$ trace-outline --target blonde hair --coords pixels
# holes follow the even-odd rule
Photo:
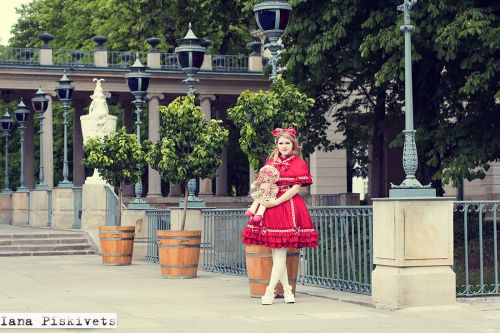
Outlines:
[[[283,132],[281,133],[275,137],[275,146],[272,152],[269,156],[268,159],[273,159],[271,160],[276,161],[280,155],[279,150],[277,144],[279,139],[283,137],[291,141],[293,146],[292,150],[292,154],[297,157],[301,157],[301,148],[296,138],[291,134],[287,132]]]

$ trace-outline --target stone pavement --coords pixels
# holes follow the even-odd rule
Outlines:
[[[250,298],[246,278],[199,271],[199,278],[188,280],[173,280],[160,278],[159,265],[136,261],[130,266],[103,266],[98,255],[81,256],[17,257],[0,258],[0,312],[116,312],[118,319],[118,332],[273,332],[450,332],[500,332],[500,298],[464,300],[452,306],[424,307],[395,311],[374,308],[370,305],[368,296],[354,295],[313,287],[299,286],[295,304],[285,304],[279,299],[271,306],[262,306],[259,299]],[[42,329],[42,332],[82,332],[77,330]],[[26,332],[40,332],[34,329],[15,330],[6,329],[1,331]],[[110,332],[109,329],[94,329],[90,332]]]

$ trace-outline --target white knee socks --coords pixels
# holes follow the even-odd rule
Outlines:
[[[272,268],[270,280],[268,288],[274,291],[274,289],[280,280],[283,286],[288,286],[288,278],[286,264],[287,252],[287,248],[277,248],[272,250],[273,266]]]

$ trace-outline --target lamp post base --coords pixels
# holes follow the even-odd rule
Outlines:
[[[389,190],[389,198],[436,198],[436,189],[428,187],[410,188],[412,187],[394,187]]]
[[[29,189],[28,188],[24,186],[20,186],[16,191],[16,192],[21,193],[25,193],[29,192]]]
[[[73,183],[69,181],[63,181],[65,180],[58,182],[58,187],[61,188],[72,188],[74,187]]]
[[[49,188],[49,186],[47,184],[43,183],[39,184],[38,183],[35,187],[35,190],[48,190]]]
[[[1,194],[9,195],[13,193],[13,191],[9,189],[3,189],[0,193]]]
[[[134,209],[138,210],[151,209],[151,207],[148,202],[147,202],[141,198],[135,198],[134,201],[133,201],[129,204],[128,209]]]

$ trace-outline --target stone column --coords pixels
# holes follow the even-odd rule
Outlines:
[[[79,100],[78,100],[73,103],[74,110],[73,129],[73,184],[76,186],[82,186],[85,181],[85,168],[82,163],[82,159],[84,158],[83,145],[83,139],[81,127],[80,116],[84,115],[84,102]]]
[[[53,156],[53,113],[52,96],[49,94],[45,95],[48,99],[48,108],[44,114],[43,127],[43,157],[44,177],[44,181],[51,189],[54,185],[53,170],[54,165]]]
[[[201,111],[202,111],[204,115],[206,120],[210,120],[211,118],[211,102],[215,101],[215,96],[213,95],[201,95],[199,96]],[[200,188],[199,195],[202,196],[211,196],[213,195],[212,188],[212,180],[210,179],[203,179],[200,184]]]
[[[149,50],[147,56],[147,66],[152,69],[161,69],[161,55],[159,51],[155,50]]]
[[[148,119],[148,136],[151,141],[156,142],[160,139],[160,133],[159,135],[160,125],[160,116],[158,108],[159,106],[159,100],[164,98],[164,94],[148,94],[146,99],[149,99],[149,106],[148,110],[149,114]],[[161,197],[161,178],[159,172],[155,170],[148,166],[148,188],[147,197]]]
[[[228,196],[227,186],[228,184],[228,176],[227,153],[227,147],[224,147],[221,153],[221,158],[222,162],[217,171],[216,182],[216,196]],[[217,110],[217,118],[223,121],[223,124],[225,124],[227,120],[226,117],[226,112],[225,107],[220,106]]]
[[[401,308],[416,306],[443,305],[456,303],[456,279],[451,267],[453,263],[453,198],[417,198],[399,199],[390,198],[388,199],[373,199],[373,263],[377,266],[372,273],[372,300],[374,304],[384,307]]]

